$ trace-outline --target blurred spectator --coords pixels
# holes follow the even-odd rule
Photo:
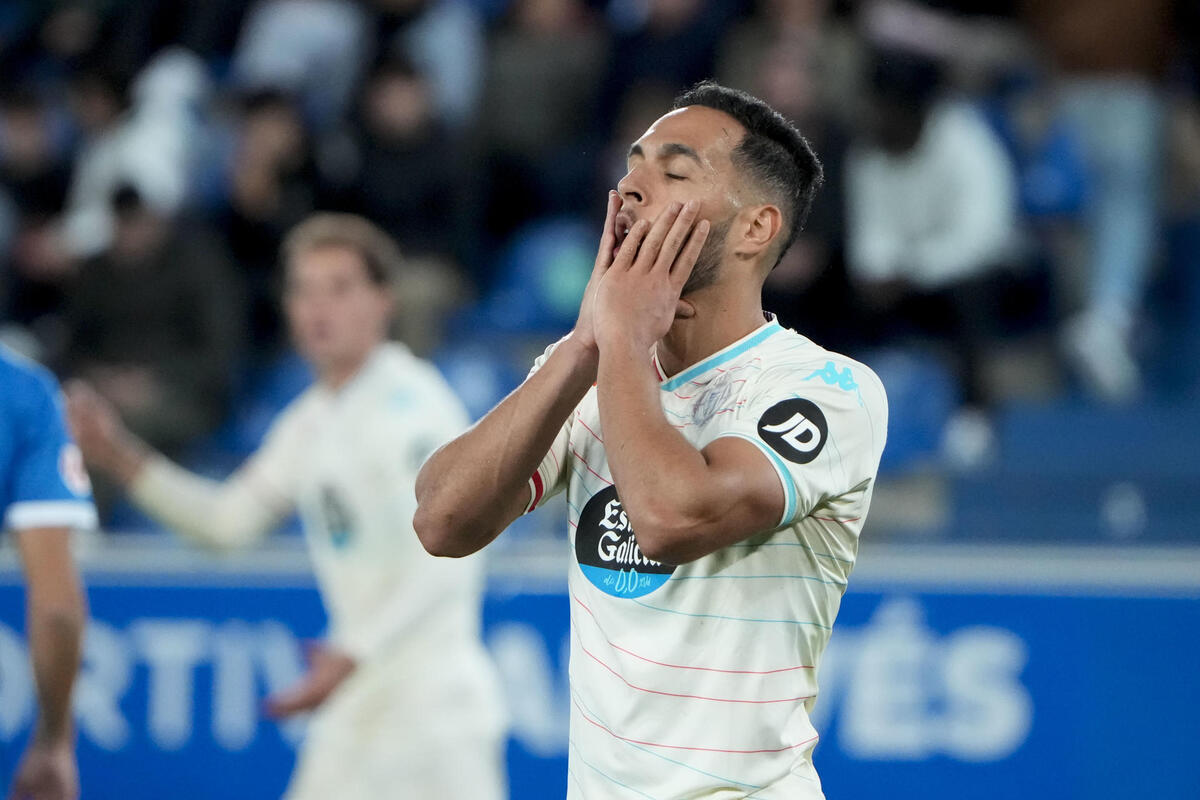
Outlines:
[[[243,337],[238,290],[226,252],[201,228],[167,217],[128,185],[114,192],[111,202],[117,223],[111,247],[83,265],[70,299],[67,315],[70,333],[65,370],[92,382],[119,410],[130,427],[156,446],[177,454],[192,440],[213,428],[221,419],[238,348]]]
[[[859,37],[850,24],[835,13],[833,0],[759,0],[756,12],[725,36],[720,47],[717,75],[731,85],[747,86],[766,85],[766,78],[760,70],[771,61],[764,54],[768,51],[779,53],[786,49],[796,52],[803,60],[802,75],[796,79],[805,82],[806,106],[815,109],[843,124],[859,118],[867,55]],[[774,82],[785,78],[778,69]]]
[[[70,175],[62,139],[52,113],[35,91],[28,87],[20,87],[9,91],[0,101],[0,183],[11,201],[24,213],[54,214],[62,210]]]
[[[601,101],[602,124],[611,124],[622,105],[625,93],[645,82],[663,84],[676,92],[713,75],[718,45],[735,17],[736,4],[699,0],[611,0],[608,6],[608,17],[615,36]]]
[[[186,198],[192,164],[192,136],[195,109],[207,93],[207,77],[195,56],[181,49],[172,49],[159,54],[131,83],[120,74],[96,65],[79,70],[72,78],[71,105],[85,138],[74,169],[65,222],[66,249],[78,257],[92,257],[107,248],[113,237],[113,220],[108,198],[119,185],[133,184],[144,199],[161,214],[171,215],[180,209]]]
[[[271,89],[286,92],[297,97],[309,122],[321,130],[335,125],[349,108],[367,53],[367,17],[359,5],[349,0],[260,0],[247,15],[233,59],[232,75],[235,86],[251,91]]]
[[[374,69],[365,86],[354,126],[332,146],[327,146],[321,160],[329,187],[328,204],[358,213],[378,223],[398,242],[405,254],[405,270],[397,279],[396,334],[417,353],[429,353],[436,346],[444,320],[464,292],[459,265],[471,255],[472,237],[467,229],[463,199],[465,169],[462,148],[433,110],[430,84],[406,59],[391,56]]]
[[[110,29],[104,39],[105,52],[117,65],[134,72],[163,49],[178,46],[195,53],[206,61],[215,62],[219,71],[232,54],[248,5],[244,0],[205,0],[201,2],[181,3],[176,0],[123,0],[117,4],[106,3]]]
[[[384,55],[401,55],[411,60],[430,81],[434,105],[441,119],[451,130],[461,131],[474,120],[481,95],[487,51],[482,18],[476,6],[467,0],[371,0],[377,12],[377,51]]]
[[[1018,171],[1021,211],[1036,224],[1080,215],[1088,193],[1088,180],[1079,133],[1059,112],[1053,94],[1040,76],[1027,73],[1010,76],[994,95],[992,121],[1008,148]]]
[[[112,69],[129,75],[137,72],[162,51],[178,45],[208,59],[225,60],[231,51],[247,5],[245,0],[210,0],[184,4],[171,0],[70,0],[10,0],[0,6],[0,65],[23,77],[43,84],[60,81],[65,71],[102,52],[106,64]]]
[[[0,16],[2,31],[0,35],[0,66],[7,75],[19,75],[23,82],[35,85],[60,82],[66,72],[95,50],[103,34],[104,17],[99,3],[81,0],[50,3],[43,0],[10,0],[0,6],[4,13]]]
[[[828,0],[766,0],[757,15],[738,27],[726,43],[720,69],[721,82],[752,92],[795,122],[822,161],[825,179],[804,229],[768,278],[764,288],[764,306],[778,315],[782,323],[831,348],[850,348],[858,342],[853,322],[843,310],[853,305],[844,265],[844,160],[849,138],[839,120],[850,104],[841,102],[837,113],[829,86],[856,81],[856,69],[846,64],[860,57],[845,47],[844,32],[828,19]],[[841,71],[847,73],[828,81],[827,75]]]
[[[1086,208],[1087,270],[1082,310],[1065,325],[1062,336],[1066,352],[1094,393],[1112,402],[1132,399],[1140,389],[1140,372],[1133,353],[1132,335],[1154,254],[1160,219],[1160,175],[1164,145],[1164,106],[1159,83],[1172,41],[1170,0],[1025,0],[1022,5],[1025,19],[1056,71],[1060,109],[1080,135],[1091,191]]]
[[[1176,15],[1175,28],[1179,33],[1184,74],[1183,81],[1188,84],[1192,103],[1200,99],[1200,4],[1181,2],[1176,5]]]
[[[1089,176],[1079,132],[1062,114],[1050,83],[1026,67],[1004,77],[987,106],[992,123],[1009,150],[1017,175],[1019,203],[1029,240],[1028,256],[1036,263],[1043,286],[1042,308],[1032,310],[1042,314],[1039,325],[1063,314],[1063,310],[1077,304],[1077,295],[1065,277],[1082,275],[1083,209],[1090,191]]]
[[[973,108],[938,96],[937,67],[914,55],[886,54],[875,69],[871,138],[854,146],[847,158],[848,266],[866,305],[868,333],[881,343],[915,331],[945,335],[955,348],[952,355],[964,394],[964,408],[946,430],[946,458],[963,467],[975,466],[987,457],[992,438],[985,414],[990,401],[982,369],[982,350],[996,316],[995,293],[998,271],[1010,258],[1016,230],[1016,188],[1009,160],[999,140]]]
[[[1029,49],[1027,38],[1013,21],[1018,0],[867,0],[859,6],[858,23],[862,34],[872,47],[916,53],[944,64],[954,84],[972,93],[985,91],[997,67],[1017,62],[1032,63],[1038,56]]]
[[[1169,171],[1172,204],[1177,216],[1200,225],[1200,3],[1181,3],[1177,8],[1177,21],[1175,27],[1180,39],[1180,54],[1173,97],[1172,132],[1172,158]]]
[[[537,215],[568,213],[589,208],[593,160],[592,133],[607,44],[603,33],[582,0],[514,0],[507,21],[494,38],[488,63],[485,93],[478,128],[483,145],[483,161],[488,177],[488,230],[495,235],[504,236]]]
[[[0,208],[5,219],[5,235],[0,236],[0,251],[6,254],[0,275],[0,316],[25,325],[32,325],[57,311],[62,304],[64,285],[73,273],[74,265],[58,241],[55,224],[63,208],[70,179],[70,170],[62,136],[50,110],[31,89],[19,87],[0,100]]]
[[[341,186],[338,205],[374,220],[399,242],[407,256],[434,256],[452,260],[458,241],[462,238],[460,202],[462,153],[434,112],[429,82],[405,59],[394,57],[383,61],[372,73],[363,89],[360,112],[338,159],[341,163],[334,173]]]
[[[244,97],[240,107],[225,173],[227,213],[222,225],[239,268],[245,277],[250,295],[251,334],[264,350],[268,350],[281,339],[277,297],[276,253],[285,233],[317,207],[318,180],[309,137],[298,107],[291,97],[279,91],[264,90]]]

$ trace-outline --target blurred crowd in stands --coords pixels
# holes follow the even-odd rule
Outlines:
[[[995,415],[1009,403],[1070,397],[1087,404],[1195,403],[1200,359],[1200,4],[1183,0],[205,0],[7,0],[0,16],[0,336],[70,376],[84,376],[116,404],[137,432],[176,458],[220,451],[231,464],[305,377],[289,358],[278,310],[277,246],[288,229],[316,209],[354,210],[395,235],[410,262],[401,290],[399,335],[420,353],[435,356],[478,414],[522,376],[530,349],[571,324],[593,255],[607,189],[623,174],[627,148],[685,86],[710,77],[761,96],[800,125],[825,163],[827,178],[807,229],[769,280],[765,307],[822,345],[862,357],[880,371],[892,396],[895,431],[886,467],[974,471],[996,457]]]

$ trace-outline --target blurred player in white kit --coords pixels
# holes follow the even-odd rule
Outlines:
[[[384,233],[363,218],[341,214],[317,214],[295,228],[284,243],[285,309],[295,345],[316,369],[318,381],[280,414],[259,450],[224,483],[213,482],[190,473],[148,449],[122,426],[114,412],[85,384],[70,387],[70,415],[87,462],[116,479],[140,508],[191,540],[222,549],[250,546],[294,508],[299,511],[330,625],[329,640],[312,651],[310,671],[298,685],[268,700],[269,711],[281,716],[316,708],[286,796],[292,800],[401,797],[488,800],[507,796],[503,757],[504,724],[499,684],[480,638],[480,604],[484,577],[479,559],[456,562],[428,557],[413,534],[414,480],[425,456],[468,426],[466,411],[433,366],[386,337],[393,310],[392,278],[400,265],[400,254]]]

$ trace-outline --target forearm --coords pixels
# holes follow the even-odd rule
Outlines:
[[[224,483],[211,480],[192,474],[159,455],[146,458],[127,486],[130,496],[141,509],[169,528],[199,544],[220,549],[232,549],[249,545],[262,536],[281,515],[282,511],[258,496],[248,480],[235,476]]]
[[[602,349],[597,384],[599,409],[608,462],[623,505],[633,523],[641,548],[653,557],[668,561],[676,539],[711,516],[708,502],[720,495],[709,484],[710,475],[705,457],[669,424],[662,410],[659,387],[642,347],[630,342],[609,343]]]
[[[31,598],[28,610],[28,624],[31,658],[38,698],[39,714],[35,736],[39,741],[49,744],[62,742],[71,735],[71,691],[79,668],[82,638],[86,617],[85,602],[77,577],[72,575],[73,581],[57,587],[52,598]]]
[[[421,469],[415,485],[418,508],[413,524],[426,550],[436,555],[459,557],[473,553],[490,543],[529,503],[528,481],[553,444],[556,434],[596,380],[596,353],[568,337],[552,352],[541,368],[472,428],[434,453]]]

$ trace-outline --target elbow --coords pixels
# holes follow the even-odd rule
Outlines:
[[[653,529],[651,533],[644,537],[639,530],[638,537],[638,546],[643,556],[653,561],[669,565],[679,565],[687,563],[701,557],[704,553],[694,552],[687,542],[679,539],[673,530]]]
[[[690,515],[672,509],[660,507],[648,509],[632,520],[638,547],[646,558],[669,565],[677,565],[696,560],[706,554],[700,546],[695,534],[700,523]]]
[[[413,526],[417,536],[422,545],[429,554],[436,557],[459,558],[469,555],[475,551],[466,544],[461,525],[455,518],[453,513],[435,510],[428,504],[419,504],[414,515]]]
[[[424,505],[419,505],[414,515],[412,523],[415,532],[421,544],[430,555],[437,556],[448,556],[448,543],[447,526],[444,519],[440,519]]]

